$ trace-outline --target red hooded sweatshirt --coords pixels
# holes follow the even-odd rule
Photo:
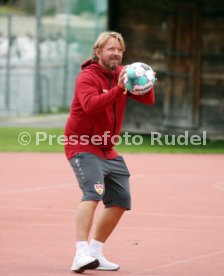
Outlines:
[[[65,129],[65,134],[66,138],[65,145],[65,153],[68,159],[70,159],[79,152],[86,152],[94,154],[102,158],[109,159],[115,158],[118,154],[113,147],[116,142],[115,137],[120,134],[122,126],[127,98],[129,97],[145,104],[154,104],[154,90],[152,89],[144,95],[134,95],[129,92],[125,94],[123,89],[117,85],[119,76],[122,66],[119,66],[116,71],[107,73],[96,61],[89,60],[81,65],[82,70],[79,74],[76,81],[76,85],[74,93],[74,98],[71,105],[70,114]]]

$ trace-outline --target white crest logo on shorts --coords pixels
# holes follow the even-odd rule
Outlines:
[[[102,184],[96,183],[98,184],[94,184],[94,187],[97,193],[101,195],[103,194],[104,190],[104,185]]]

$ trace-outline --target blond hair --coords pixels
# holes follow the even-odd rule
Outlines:
[[[94,60],[98,60],[98,58],[96,54],[96,50],[98,49],[102,49],[109,39],[110,38],[116,38],[119,42],[122,48],[123,52],[125,51],[125,45],[124,40],[121,34],[117,32],[111,31],[106,31],[101,33],[100,33],[98,37],[93,46],[93,52],[92,57]]]

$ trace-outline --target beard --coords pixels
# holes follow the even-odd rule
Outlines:
[[[118,58],[114,59],[116,58],[112,59],[106,60],[103,59],[101,60],[103,67],[108,69],[109,70],[116,70],[119,65],[121,64],[121,60]]]
[[[119,65],[120,64],[119,60],[111,60],[110,59],[109,64],[110,69],[114,69],[113,70],[117,69],[117,68]]]

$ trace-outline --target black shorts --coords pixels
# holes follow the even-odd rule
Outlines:
[[[115,158],[110,160],[101,158],[93,154],[82,152],[75,155],[70,161],[70,163],[75,173],[80,187],[83,193],[82,201],[100,201],[102,200],[106,208],[114,206],[118,206],[127,210],[131,209],[131,204],[130,189],[129,180],[130,174],[124,160],[122,156],[119,156]]]

